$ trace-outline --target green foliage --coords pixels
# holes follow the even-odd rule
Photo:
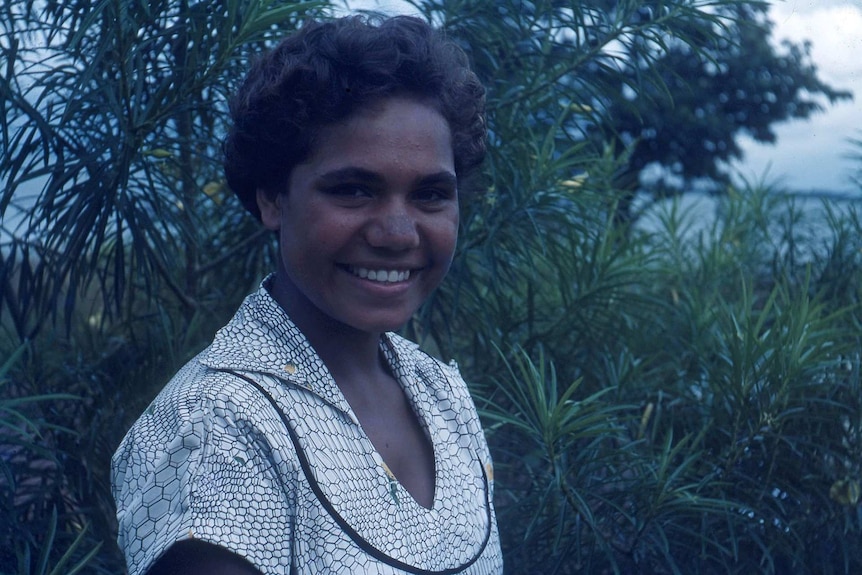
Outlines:
[[[73,565],[69,565],[74,559],[74,555],[86,539],[86,528],[82,530],[57,560],[53,567],[48,566],[54,547],[58,520],[56,510],[52,514],[48,530],[34,564],[31,555],[31,549],[28,545],[19,554],[18,573],[38,575],[74,575],[82,571],[85,567],[95,556],[100,548],[101,544],[97,544]]]
[[[50,432],[73,433],[44,419],[41,408],[77,399],[73,394],[20,395],[9,389],[14,383],[7,377],[13,366],[22,359],[28,346],[22,344],[0,368],[0,389],[4,392],[0,399],[0,527],[0,538],[7,543],[0,553],[0,572],[6,573],[6,566],[17,565],[17,573],[45,575],[74,574],[84,568],[96,555],[101,545],[92,541],[85,526],[81,527],[75,519],[69,533],[58,533],[57,499],[65,499],[60,453],[52,447],[49,437]]]
[[[447,345],[473,378],[497,463],[496,492],[509,569],[547,573],[609,572],[686,573],[854,573],[862,564],[855,542],[862,532],[858,503],[862,401],[860,390],[862,242],[859,214],[852,204],[799,205],[768,190],[747,190],[715,202],[712,222],[702,222],[704,216],[673,201],[646,226],[621,235],[546,234],[505,287],[462,282]],[[554,241],[578,246],[570,252],[548,249]],[[839,267],[844,281],[833,281]]]
[[[219,163],[227,94],[244,70],[251,51],[295,26],[298,19],[321,3],[254,1],[124,3],[107,0],[78,0],[64,3],[5,2],[0,17],[0,53],[6,65],[0,76],[0,214],[18,224],[4,229],[0,278],[3,288],[3,310],[19,338],[33,337],[50,317],[61,310],[67,319],[78,301],[97,299],[102,314],[123,314],[151,298],[178,306],[186,317],[248,289],[263,265],[265,235],[254,227],[225,189]],[[226,260],[236,260],[247,282],[219,274]]]

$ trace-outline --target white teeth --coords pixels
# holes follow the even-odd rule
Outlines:
[[[366,268],[350,267],[350,271],[361,278],[384,283],[393,283],[405,281],[410,277],[410,270],[370,270]]]

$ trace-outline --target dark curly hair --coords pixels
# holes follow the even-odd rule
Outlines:
[[[293,168],[308,158],[321,128],[346,118],[362,107],[382,98],[393,96],[415,97],[433,105],[446,120],[451,131],[456,175],[462,192],[480,165],[486,152],[486,130],[484,118],[484,88],[469,67],[466,56],[460,48],[420,19],[404,16],[385,19],[376,25],[362,17],[353,16],[324,22],[310,21],[254,63],[230,105],[233,124],[224,144],[224,166],[228,185],[235,192],[246,209],[260,219],[256,198],[258,188],[274,194],[283,191]]]

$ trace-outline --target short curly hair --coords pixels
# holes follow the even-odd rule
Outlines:
[[[321,128],[348,117],[360,108],[382,98],[397,96],[413,97],[428,102],[438,110],[447,122],[451,131],[455,170],[459,188],[464,192],[483,161],[486,149],[486,130],[484,116],[485,89],[470,68],[464,51],[426,23],[415,17],[397,16],[374,23],[360,16],[351,16],[329,21],[310,21],[255,62],[230,104],[232,125],[224,143],[224,166],[227,182],[247,210],[260,219],[256,198],[258,188],[274,194],[284,190],[292,169],[309,157]]]

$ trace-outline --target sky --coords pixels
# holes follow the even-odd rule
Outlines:
[[[777,45],[783,38],[798,43],[808,40],[812,42],[812,57],[821,79],[834,88],[852,91],[854,98],[829,106],[806,121],[797,120],[776,125],[777,142],[773,145],[757,143],[744,135],[739,142],[745,154],[743,161],[732,164],[731,171],[740,180],[773,184],[791,190],[829,192],[862,196],[862,191],[849,180],[854,171],[862,168],[859,161],[846,158],[853,153],[862,154],[862,148],[849,144],[851,138],[862,140],[862,0],[776,0],[771,2],[770,15],[774,23],[773,40]],[[379,9],[393,14],[409,12],[411,8],[399,0],[347,0],[349,7]]]
[[[771,3],[771,18],[775,24],[773,36],[776,41],[786,38],[796,42],[810,40],[812,44],[812,58],[823,81],[835,88],[854,92],[854,100],[837,103],[806,121],[787,122],[776,127],[777,145],[760,145],[747,138],[741,138],[740,144],[746,153],[745,161],[735,166],[739,173],[751,181],[779,182],[788,188],[802,190],[821,190],[862,195],[862,190],[850,183],[850,176],[861,164],[845,157],[852,153],[862,154],[862,148],[852,146],[848,141],[851,137],[862,141],[862,0],[784,0]]]

